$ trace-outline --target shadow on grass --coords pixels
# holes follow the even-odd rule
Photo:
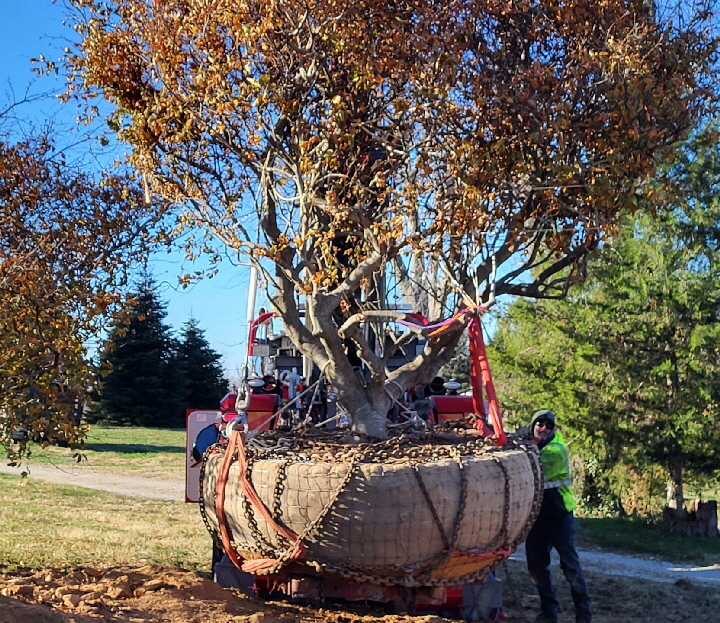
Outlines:
[[[97,452],[113,452],[121,454],[145,454],[168,453],[184,453],[186,448],[174,445],[170,446],[164,446],[145,444],[127,444],[105,443],[86,443],[84,450],[91,450]]]

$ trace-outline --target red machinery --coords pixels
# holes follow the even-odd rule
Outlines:
[[[468,600],[476,609],[483,602],[481,615],[492,620],[504,620],[500,584],[491,574],[486,582],[476,586],[442,587],[423,586],[417,587],[386,586],[378,583],[351,580],[338,576],[294,577],[290,574],[261,576],[245,572],[236,567],[218,547],[214,546],[213,565],[214,577],[221,585],[237,587],[251,594],[266,598],[284,597],[303,602],[314,603],[324,600],[365,601],[386,604],[395,612],[406,611],[413,615],[429,612],[452,618],[468,618]],[[479,414],[477,428],[487,436],[493,435],[500,446],[506,442],[485,352],[479,321],[474,317],[469,324],[472,365],[471,380],[475,396],[437,395],[430,397],[433,423],[465,417],[470,414]],[[276,393],[251,393],[250,387],[240,410],[246,414],[247,430],[269,430],[277,424],[281,399]],[[253,347],[258,326],[272,317],[274,313],[266,313],[257,318],[251,325],[248,355],[253,355]],[[224,410],[223,419],[226,423],[233,421],[238,412]],[[489,404],[482,400],[483,390],[487,393]],[[492,423],[492,429],[487,426],[487,418]]]

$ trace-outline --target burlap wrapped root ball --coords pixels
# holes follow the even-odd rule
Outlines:
[[[308,547],[301,561],[314,569],[361,579],[373,579],[388,584],[452,585],[483,577],[488,567],[504,556],[524,539],[536,516],[543,491],[538,456],[533,446],[514,445],[503,448],[490,448],[478,453],[436,458],[395,458],[392,462],[334,461],[314,461],[305,456],[252,460],[247,477],[274,518],[300,536]],[[225,491],[225,511],[236,552],[242,559],[282,558],[292,545],[269,525],[258,510],[247,502],[239,484],[239,464],[232,463]],[[202,506],[209,529],[217,535],[218,523],[215,507],[215,489],[224,451],[217,447],[206,455],[201,484]]]

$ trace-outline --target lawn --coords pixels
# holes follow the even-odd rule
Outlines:
[[[102,471],[172,480],[183,480],[185,476],[185,431],[181,429],[165,429],[130,427],[111,427],[91,426],[84,447],[76,450],[51,446],[44,448],[36,444],[31,445],[32,453],[28,461],[29,465],[61,465],[79,461],[84,465]]]
[[[79,487],[50,484],[34,479],[0,474],[0,571],[45,567],[67,568],[76,565],[137,565],[161,563],[199,571],[210,571],[211,539],[201,519],[197,505],[123,496]]]

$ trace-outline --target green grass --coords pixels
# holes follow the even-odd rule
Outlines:
[[[71,486],[62,486],[0,474],[0,571],[52,567],[67,568],[77,565],[103,566],[110,565],[140,565],[153,563],[173,565],[198,571],[209,571],[212,544],[196,505],[123,496]]]
[[[28,460],[28,465],[60,465],[76,462],[79,458],[81,463],[98,470],[131,475],[140,475],[171,480],[184,480],[185,464],[185,431],[180,429],[162,429],[131,427],[109,427],[91,426],[84,448],[73,450],[51,446],[44,448],[36,444],[31,445],[32,453]]]
[[[684,494],[687,500],[692,500],[699,496],[703,500],[712,500],[720,502],[720,490],[717,483],[713,483],[702,487],[686,486],[684,488]]]
[[[578,518],[578,544],[585,547],[599,547],[621,553],[636,554],[655,557],[675,562],[688,562],[701,566],[720,563],[720,539],[711,539],[670,535],[663,530],[661,525],[650,524],[631,518]]]

